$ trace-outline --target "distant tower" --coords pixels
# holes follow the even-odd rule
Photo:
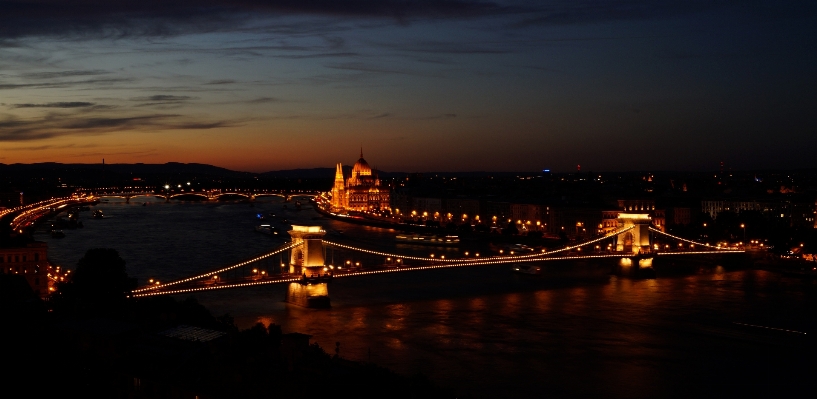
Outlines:
[[[338,163],[336,166],[336,171],[333,188],[332,189],[332,208],[337,210],[342,209],[346,207],[345,194],[346,194],[345,185],[345,180],[343,174],[342,168],[342,164]]]

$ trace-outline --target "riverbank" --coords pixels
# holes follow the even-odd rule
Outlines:
[[[457,235],[461,241],[480,244],[520,244],[533,247],[544,247],[551,248],[559,245],[563,242],[558,239],[539,237],[531,237],[519,235],[506,235],[494,233],[445,229],[443,227],[394,222],[368,217],[364,215],[341,215],[330,212],[320,207],[313,199],[310,203],[315,211],[325,217],[339,221],[359,225],[392,229],[403,232],[436,235]]]

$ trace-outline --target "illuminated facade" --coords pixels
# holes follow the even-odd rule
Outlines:
[[[0,268],[4,274],[15,274],[23,276],[36,294],[41,297],[47,296],[51,285],[50,272],[52,268],[47,259],[47,244],[43,242],[32,242],[20,246],[4,247],[0,247]]]
[[[390,188],[382,185],[379,179],[365,160],[361,151],[360,159],[354,165],[350,177],[345,180],[341,163],[337,164],[334,184],[332,190],[332,207],[334,211],[359,211],[390,210]]]

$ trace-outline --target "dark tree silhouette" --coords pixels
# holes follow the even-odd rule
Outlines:
[[[114,305],[124,300],[128,292],[136,286],[136,280],[128,277],[125,267],[125,262],[115,249],[105,248],[96,248],[88,250],[83,258],[79,260],[71,281],[63,291],[68,296],[89,303]]]
[[[517,228],[515,223],[513,222],[509,222],[507,226],[502,232],[505,235],[518,235],[519,233],[518,228]]]

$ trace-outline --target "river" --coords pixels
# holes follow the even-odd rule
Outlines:
[[[341,356],[355,360],[370,361],[408,375],[421,374],[465,397],[484,398],[594,397],[787,396],[802,394],[801,389],[811,389],[817,328],[817,282],[756,270],[727,270],[719,266],[703,266],[693,274],[642,280],[612,276],[588,281],[550,281],[523,279],[509,273],[507,265],[401,273],[335,280],[330,286],[331,310],[304,309],[284,303],[285,286],[266,286],[210,292],[195,296],[216,315],[229,313],[243,329],[257,322],[280,324],[285,332],[304,332],[331,353],[339,341]],[[280,217],[291,223],[323,226],[331,239],[380,250],[426,252],[429,248],[397,246],[391,230],[354,225],[322,218],[310,208],[298,212],[277,199],[263,199],[253,203],[188,203],[136,198],[129,204],[112,200],[92,207],[104,211],[105,219],[90,219],[90,212],[83,212],[84,228],[66,231],[66,238],[54,239],[41,230],[34,237],[49,243],[50,261],[71,268],[89,247],[115,247],[127,262],[128,273],[143,282],[152,277],[166,281],[223,266],[275,248],[285,240],[255,233],[256,215],[277,215],[264,221],[283,226]],[[449,248],[441,251],[452,256],[465,249]]]

